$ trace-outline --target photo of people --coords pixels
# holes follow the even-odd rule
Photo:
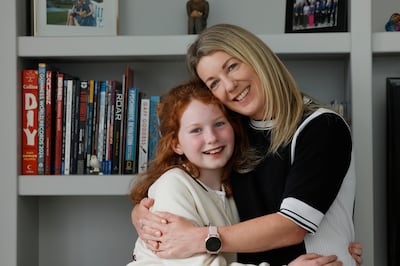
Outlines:
[[[293,5],[291,29],[290,30],[291,32],[317,29],[321,29],[322,32],[324,28],[334,28],[338,26],[338,15],[344,15],[339,13],[339,7],[338,9],[339,0],[292,0],[292,5]],[[289,6],[286,8],[290,8]]]
[[[47,1],[47,25],[60,25],[75,26],[98,27],[103,27],[103,0],[98,0],[94,1],[90,0],[54,0],[52,1]]]

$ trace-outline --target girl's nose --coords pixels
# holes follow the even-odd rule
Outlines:
[[[216,142],[217,138],[216,134],[215,133],[212,129],[211,129],[207,131],[205,135],[205,139],[207,144],[211,144]]]

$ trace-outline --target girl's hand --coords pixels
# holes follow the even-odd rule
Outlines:
[[[343,266],[342,262],[337,260],[337,256],[333,255],[329,256],[324,256],[313,253],[309,253],[311,254],[305,254],[300,256],[290,263],[289,262],[288,266],[320,266],[324,265],[328,266]]]
[[[362,244],[358,242],[351,242],[349,245],[348,249],[351,255],[355,260],[356,261],[356,265],[359,266],[363,263],[362,254]]]

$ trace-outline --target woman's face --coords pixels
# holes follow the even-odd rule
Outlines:
[[[262,88],[260,80],[253,68],[234,57],[222,51],[217,51],[201,58],[196,69],[199,76],[216,97],[222,101],[229,109],[256,120],[259,120],[263,118],[263,112],[265,108],[265,103],[264,98],[262,95]]]

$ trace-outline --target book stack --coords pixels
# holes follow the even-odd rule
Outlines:
[[[154,152],[158,137],[158,118],[155,109],[161,97],[155,96],[147,97],[141,90],[133,85],[133,71],[128,65],[122,76],[122,80],[82,80],[62,72],[53,70],[47,63],[39,63],[37,68],[22,70],[22,148],[21,155],[22,159],[21,174],[26,175],[123,174],[134,174],[143,172],[147,169],[148,161],[154,158]]]

